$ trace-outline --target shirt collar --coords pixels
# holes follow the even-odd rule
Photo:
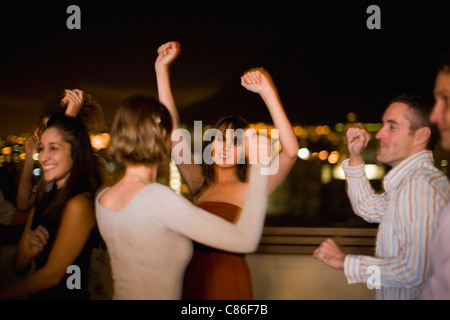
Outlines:
[[[396,166],[391,169],[385,177],[383,181],[384,187],[386,191],[393,190],[397,188],[401,183],[404,178],[412,171],[414,171],[423,166],[421,164],[428,162],[434,165],[434,158],[431,150],[423,150],[407,158],[400,163]]]

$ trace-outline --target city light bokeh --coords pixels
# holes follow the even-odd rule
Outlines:
[[[363,154],[365,162],[365,170],[368,177],[375,189],[382,189],[381,182],[388,170],[384,165],[376,162],[377,142],[374,135],[381,127],[381,123],[358,123],[356,114],[350,112],[347,116],[348,123],[337,123],[333,128],[326,125],[306,126],[295,124],[293,130],[299,142],[298,158],[288,177],[279,188],[269,195],[266,224],[278,226],[300,226],[327,227],[331,226],[350,227],[367,227],[371,226],[354,215],[347,197],[345,189],[345,176],[339,164],[348,157],[345,132],[349,126],[359,126],[364,128],[371,134],[372,138]],[[16,184],[9,183],[10,187],[16,187],[22,164],[26,156],[24,145],[28,134],[9,136],[0,140],[0,169],[8,169]],[[159,182],[166,184],[176,192],[189,198],[193,197],[173,161],[165,168],[161,168]],[[106,132],[91,136],[91,142],[95,151],[107,161],[107,169],[112,175],[119,170],[115,163],[105,155],[110,139],[109,133]],[[447,174],[448,160],[448,155],[436,150],[436,165]],[[270,133],[273,125],[262,123],[255,123],[250,126],[257,131],[264,130]],[[36,180],[39,176],[38,153],[34,153],[35,167],[33,174]],[[277,136],[272,136],[275,140],[273,147],[282,149]],[[189,132],[193,132],[193,128],[182,124]],[[194,158],[202,156],[194,154]],[[210,127],[206,126],[203,131]]]

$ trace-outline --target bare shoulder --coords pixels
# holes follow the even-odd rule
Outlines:
[[[75,236],[80,240],[85,238],[89,234],[96,224],[95,210],[93,203],[93,196],[88,193],[82,193],[71,198],[67,203],[63,213],[60,225],[60,229],[61,235],[64,234],[63,241],[67,241]]]
[[[69,200],[66,206],[65,210],[65,214],[69,212],[71,213],[86,214],[92,214],[94,211],[94,206],[93,197],[91,194],[87,193],[82,193],[75,196]]]

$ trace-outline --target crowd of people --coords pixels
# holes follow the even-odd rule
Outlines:
[[[95,248],[104,248],[108,265],[101,272],[108,273],[107,280],[112,289],[108,299],[227,300],[253,300],[252,276],[245,255],[257,250],[264,224],[268,196],[282,184],[295,164],[299,145],[275,84],[268,70],[260,67],[244,71],[239,82],[245,89],[259,95],[266,105],[277,131],[277,148],[272,141],[276,138],[254,131],[247,120],[238,115],[219,114],[217,123],[212,128],[209,144],[205,143],[202,163],[193,162],[190,142],[178,134],[180,120],[172,91],[169,70],[181,51],[180,42],[170,41],[159,46],[154,66],[157,82],[158,98],[143,93],[130,96],[118,107],[110,127],[108,154],[120,170],[113,179],[109,179],[105,160],[93,150],[89,135],[107,129],[100,105],[88,94],[79,89],[65,90],[62,96],[51,99],[44,104],[36,126],[25,142],[26,156],[20,178],[15,206],[0,198],[5,212],[0,218],[3,224],[24,226],[10,267],[21,279],[0,287],[0,299],[93,299],[89,284],[92,279],[92,253]],[[445,150],[450,150],[450,55],[444,54],[438,63],[434,91],[434,101],[413,93],[400,93],[392,99],[382,115],[382,126],[374,138],[380,141],[376,159],[391,168],[384,178],[382,193],[373,189],[364,170],[363,153],[372,137],[364,128],[355,126],[347,129],[346,136],[349,157],[340,163],[346,178],[348,198],[356,215],[379,226],[374,256],[345,254],[333,239],[327,239],[313,253],[314,258],[336,269],[344,270],[348,283],[373,281],[376,291],[375,298],[381,300],[450,299],[448,230],[450,226],[450,180],[435,165],[432,151],[438,142]],[[172,160],[175,162],[193,197],[189,200],[158,181],[158,169]],[[39,153],[39,164],[42,174],[36,184],[32,178],[34,151]]]

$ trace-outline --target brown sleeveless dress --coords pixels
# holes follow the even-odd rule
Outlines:
[[[252,281],[250,269],[245,257],[246,255],[227,252],[208,247],[194,242],[194,250],[192,258],[186,270],[184,280],[182,300],[249,300],[253,299]],[[233,204],[221,202],[203,202],[196,205],[205,210],[234,223],[240,215],[241,208]]]

